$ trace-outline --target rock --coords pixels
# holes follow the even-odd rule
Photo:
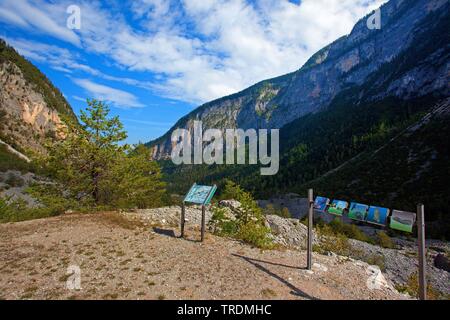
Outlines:
[[[312,269],[313,267],[313,269],[318,271],[327,272],[328,270],[328,268],[324,265],[322,265],[318,263],[313,263]]]
[[[151,222],[153,224],[160,224],[165,225],[180,226],[181,206],[171,206],[169,207],[158,208],[150,209],[139,209],[134,212],[129,211],[125,214],[130,217],[135,217],[142,220]],[[201,206],[197,205],[191,206],[186,206],[185,211],[185,221],[191,225],[200,226],[201,222],[202,214]],[[205,222],[207,225],[213,215],[208,206],[205,211]]]
[[[267,215],[266,218],[266,224],[271,230],[273,234],[275,242],[286,246],[301,249],[306,247],[307,235],[307,227],[301,223],[296,219],[289,219],[283,218],[279,216],[273,215]],[[317,238],[314,232],[314,236],[313,243],[317,243]]]
[[[395,290],[392,285],[386,279],[378,266],[369,266],[366,271],[366,272],[369,276],[369,277],[366,282],[367,286],[370,290],[381,290],[385,288],[390,290],[393,291]]]
[[[439,269],[444,270],[448,272],[450,272],[450,260],[444,254],[440,253],[436,255],[434,259],[434,266]]]
[[[405,240],[402,245],[405,249],[401,250],[384,248],[364,242],[352,239],[348,239],[351,249],[351,257],[358,260],[370,261],[373,265],[373,260],[379,261],[383,266],[384,275],[395,284],[406,285],[409,281],[411,276],[418,272],[418,260],[417,255],[411,253],[417,252],[417,245],[413,242],[407,243]],[[442,269],[436,267],[434,261],[433,252],[428,248],[427,265],[427,280],[432,287],[443,294],[450,294],[450,273]],[[397,241],[397,239],[392,240]]]
[[[235,200],[223,200],[219,202],[219,206],[223,207],[227,207],[234,211],[240,210],[241,206],[241,204],[239,201]]]

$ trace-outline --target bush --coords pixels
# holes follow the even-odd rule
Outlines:
[[[372,239],[360,230],[356,225],[352,224],[347,224],[343,222],[342,222],[340,218],[336,218],[328,224],[329,226],[335,234],[342,234],[349,238],[361,241],[370,243],[374,243],[373,239]]]
[[[239,201],[241,205],[239,209],[231,215],[228,208],[213,207],[213,215],[209,225],[213,228],[215,234],[222,236],[228,236],[239,239],[254,246],[264,249],[268,249],[274,247],[270,238],[270,229],[265,226],[265,220],[261,209],[251,195],[232,182],[227,179],[222,197],[226,199],[233,199]]]
[[[363,260],[367,262],[367,263],[371,265],[375,265],[379,267],[381,271],[385,272],[386,270],[385,261],[385,257],[381,255],[371,255],[362,259]]]
[[[315,251],[322,254],[325,254],[329,252],[333,252],[339,255],[347,256],[351,253],[351,248],[346,235],[342,233],[336,233],[330,225],[324,224],[320,224],[316,229],[318,235],[320,239],[320,245],[316,245],[313,249]]]
[[[8,151],[6,146],[2,144],[0,144],[0,171],[15,170],[17,170],[23,172],[27,172],[29,171],[34,172],[36,168],[35,167],[32,163],[28,163],[24,160],[15,155]],[[4,138],[5,137],[0,137],[0,138]]]
[[[221,236],[225,236],[236,237],[238,230],[238,224],[236,220],[228,214],[227,208],[222,208],[214,206],[212,209],[213,214],[210,220],[209,225],[213,228],[213,232],[217,235]]]
[[[291,218],[292,216],[288,208],[285,208],[285,207],[281,209],[272,205],[273,204],[268,204],[264,209],[264,214],[267,215],[275,215],[279,216],[283,218]]]
[[[73,198],[64,196],[60,186],[55,184],[35,184],[24,190],[29,194],[41,204],[53,213],[50,215],[56,215],[61,214],[70,209],[73,210],[80,210],[84,207],[89,205],[81,200],[76,202]]]
[[[0,223],[11,222],[15,222],[54,216],[60,213],[58,208],[43,207],[41,208],[29,208],[24,200],[21,199],[12,201],[10,199],[6,199],[0,198]]]
[[[259,224],[255,222],[250,222],[240,226],[239,230],[237,233],[237,238],[256,247],[264,249],[270,249],[274,247],[272,240],[268,236],[270,233],[270,229],[263,225]]]
[[[399,292],[407,293],[411,296],[414,297],[418,297],[419,295],[418,273],[416,272],[411,275],[406,284],[402,285],[397,285],[396,288]],[[435,289],[428,283],[427,288],[427,298],[430,300],[444,299],[447,297],[444,297]]]
[[[379,231],[377,235],[377,242],[381,247],[386,248],[393,249],[395,246],[392,240],[386,232],[382,231]]]
[[[39,202],[40,206],[31,208],[28,205],[23,199],[13,200],[10,198],[0,198],[0,223],[10,222],[14,222],[47,217],[56,216],[62,214],[69,209],[80,211],[82,211],[83,207],[85,204],[81,201],[78,202],[64,197],[61,191],[57,185],[52,185],[48,184],[42,185],[35,184],[24,190]]]

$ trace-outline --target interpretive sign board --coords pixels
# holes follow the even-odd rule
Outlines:
[[[354,220],[365,221],[366,219],[366,217],[369,206],[367,205],[354,202],[352,202],[349,209],[348,216],[349,218]]]
[[[325,212],[342,217],[345,212],[348,211],[347,216],[351,219],[365,222],[385,227],[388,225],[388,218],[391,211],[389,227],[396,230],[412,233],[417,219],[418,251],[418,280],[419,286],[418,293],[420,300],[427,300],[427,291],[426,258],[425,225],[425,212],[423,204],[417,204],[417,213],[395,210],[377,206],[370,206],[355,202],[351,202],[349,207],[348,202],[341,200],[333,200],[330,205],[330,199],[318,196],[313,201],[313,189],[308,189],[308,200],[309,204],[308,217],[307,269],[312,270],[312,236],[313,216],[314,210],[321,212]]]
[[[384,226],[386,225],[387,218],[389,214],[389,209],[387,208],[375,206],[370,206],[369,209],[366,221],[369,223]]]
[[[184,200],[186,202],[205,205],[209,204],[209,203],[213,196],[217,188],[214,184],[214,186],[210,186],[200,185],[194,184],[189,191]]]
[[[342,216],[344,212],[347,208],[348,206],[348,202],[339,200],[333,200],[333,201],[329,206],[327,210],[328,213],[340,216]]]
[[[314,203],[314,209],[318,211],[325,212],[328,205],[329,205],[330,199],[328,198],[317,196]]]
[[[396,210],[393,210],[390,222],[390,228],[401,231],[408,232],[412,233],[413,226],[416,220],[416,213],[409,212]]]
[[[181,216],[181,237],[185,236],[184,235],[184,231],[186,219],[185,218],[185,203],[187,202],[197,204],[202,204],[201,234],[201,241],[205,240],[204,239],[205,231],[205,206],[209,204],[217,189],[216,185],[212,186],[198,185],[195,182],[190,189],[185,197],[182,205]]]

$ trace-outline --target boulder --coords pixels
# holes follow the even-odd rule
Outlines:
[[[450,260],[448,257],[441,253],[440,253],[436,255],[434,259],[434,266],[439,269],[444,270],[448,272],[450,272]]]
[[[290,247],[297,248],[301,249],[306,247],[307,237],[307,227],[301,223],[296,219],[289,219],[283,218],[279,216],[273,215],[266,215],[266,226],[270,228],[274,236],[274,241],[285,246]],[[314,238],[312,243],[317,243],[317,236],[313,231]]]

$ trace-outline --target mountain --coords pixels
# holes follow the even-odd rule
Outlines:
[[[448,1],[436,0],[392,0],[380,8],[382,25],[380,30],[369,30],[366,23],[367,17],[360,20],[349,35],[341,38],[314,54],[304,66],[296,72],[261,82],[238,93],[204,104],[179,120],[166,134],[148,144],[153,149],[154,157],[158,159],[168,158],[171,151],[171,132],[177,128],[185,128],[192,129],[194,120],[202,120],[205,128],[280,128],[296,119],[311,113],[316,113],[326,109],[339,94],[349,87],[365,85],[375,73],[390,65],[404,52],[413,49],[413,45],[418,33],[423,33],[424,29],[431,28],[436,21],[423,22],[432,14],[441,20],[448,11]],[[415,64],[415,60],[402,62],[403,68],[389,78],[380,78],[378,82],[373,83],[375,87],[359,93],[362,97],[371,96],[374,100],[392,96],[404,99],[423,96],[431,92],[445,94],[447,87],[448,70],[445,61],[445,47],[432,46],[437,50],[426,49],[425,55],[430,59],[420,64]],[[445,28],[440,40],[445,40]],[[372,91],[383,86],[382,90]]]
[[[58,128],[65,125],[65,120],[77,122],[76,117],[67,101],[59,90],[36,67],[19,54],[3,40],[0,38],[0,140],[17,150],[25,153],[34,152],[43,152],[45,140],[50,137],[58,138]]]
[[[205,104],[183,118],[164,136],[150,143],[156,158],[161,159],[166,177],[173,192],[185,192],[193,182],[222,184],[225,177],[234,180],[257,196],[263,198],[279,193],[294,192],[305,194],[307,188],[314,187],[316,194],[320,193],[329,197],[414,211],[417,203],[423,202],[427,209],[427,220],[432,223],[428,229],[431,236],[450,238],[450,211],[448,207],[450,146],[448,142],[449,131],[450,35],[450,3],[446,1],[428,1],[422,0],[406,1],[392,0],[381,7],[382,30],[368,30],[365,18],[358,22],[351,33],[319,51],[297,72],[262,82],[237,94]],[[175,128],[191,128],[195,119],[203,121],[205,127],[222,128],[280,128],[280,171],[275,176],[260,176],[259,166],[230,165],[188,165],[176,166],[167,158],[171,151],[170,135]]]

